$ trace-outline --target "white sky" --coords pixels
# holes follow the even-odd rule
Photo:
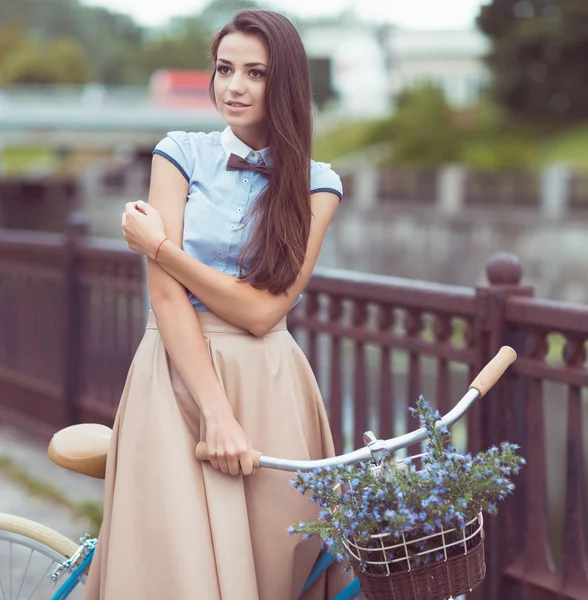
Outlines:
[[[279,11],[309,17],[335,15],[347,8],[354,5],[358,14],[367,19],[379,21],[388,21],[402,27],[414,29],[450,29],[467,27],[472,25],[481,5],[486,4],[491,0],[266,0],[263,5]],[[198,12],[202,7],[208,4],[208,0],[82,0],[83,4],[104,6],[114,11],[131,15],[138,23],[149,26],[164,24],[170,17]]]

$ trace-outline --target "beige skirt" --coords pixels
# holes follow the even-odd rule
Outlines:
[[[194,459],[195,444],[201,439],[201,416],[198,408],[167,355],[154,318],[150,312],[146,332],[131,365],[115,421],[105,483],[104,517],[96,553],[85,589],[84,600],[297,600],[319,551],[319,542],[287,534],[289,525],[316,517],[316,507],[289,485],[292,474],[265,469],[248,478],[225,475]],[[215,369],[237,418],[254,445],[266,455],[296,459],[315,459],[333,455],[333,446],[327,418],[314,375],[302,351],[287,330],[285,319],[263,338],[256,337],[210,313],[199,312],[199,316]],[[305,594],[304,600],[323,600],[334,597],[350,580],[337,565]]]

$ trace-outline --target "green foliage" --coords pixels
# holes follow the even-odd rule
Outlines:
[[[40,2],[36,0],[1,0],[0,5],[0,24],[17,24],[34,33],[34,37],[43,41],[59,37],[77,37],[79,30],[79,19],[83,11],[77,0],[44,0]]]
[[[390,128],[393,138],[393,157],[394,162],[411,163],[417,163],[423,165],[433,165],[445,162],[453,162],[459,159],[462,136],[460,129],[455,126],[452,116],[452,112],[441,90],[433,86],[428,85],[409,91],[399,99],[397,110]]]
[[[51,65],[51,71],[53,75],[53,81],[57,83],[84,83],[92,80],[92,69],[87,56],[83,49],[72,39],[64,38],[58,38],[49,45],[46,54],[46,62]]]
[[[145,84],[153,72],[159,69],[198,70],[203,70],[210,67],[210,46],[212,39],[211,33],[204,29],[198,19],[183,19],[175,22],[173,28],[168,29],[160,35],[146,41],[141,47],[125,49],[118,62],[122,81],[134,84]]]
[[[10,26],[0,30],[0,83],[85,83],[91,79],[91,66],[83,48],[72,39],[63,37],[57,38],[49,43],[38,42],[26,34],[25,30],[18,26]]]
[[[465,110],[452,109],[447,104],[440,91],[433,87],[427,86],[409,91],[400,99],[397,111],[389,119],[351,123],[318,136],[315,143],[315,151],[318,159],[330,162],[340,157],[373,147],[379,149],[374,162],[386,165],[408,164],[420,167],[433,167],[452,162],[458,162],[474,169],[490,171],[504,169],[536,167],[540,161],[541,148],[551,139],[551,134],[534,128],[511,123],[500,108],[485,99],[473,108]]]
[[[313,145],[313,156],[316,160],[330,162],[338,158],[364,149],[381,140],[388,122],[381,120],[372,120],[370,121],[363,121],[351,122],[337,128],[329,130],[316,136]]]
[[[54,150],[50,147],[44,147],[39,144],[33,147],[29,146],[11,146],[3,149],[0,153],[0,167],[5,175],[9,176],[22,174],[35,167],[54,166],[56,162]]]
[[[503,169],[522,168],[536,166],[537,153],[536,149],[537,141],[537,132],[532,129],[526,129],[513,123],[509,123],[502,110],[497,106],[487,100],[482,100],[479,104],[469,111],[463,112],[458,118],[462,123],[464,129],[460,153],[460,162],[473,169],[484,171],[494,171]]]
[[[137,25],[127,16],[113,13],[103,8],[85,6],[74,0],[1,0],[0,5],[0,25],[6,27],[17,25],[26,32],[26,36],[41,48],[43,52],[53,41],[66,38],[72,44],[80,47],[74,53],[86,56],[89,63],[89,71],[93,79],[107,83],[119,83],[117,70],[120,66],[120,57],[128,47],[140,46],[144,35],[143,29]],[[50,76],[36,75],[42,67],[37,70],[30,67],[30,57],[16,60],[22,64],[27,75],[25,80],[37,83],[63,82],[65,69],[60,69],[58,65],[53,67]],[[84,70],[79,65],[79,60],[75,59],[71,78],[68,79],[67,83],[79,83],[85,81]],[[72,60],[73,50],[68,50],[68,60]],[[61,53],[57,50],[55,60],[59,60]]]
[[[588,4],[577,0],[527,0],[515,2],[511,0],[495,0],[482,8],[478,21],[479,28],[490,37],[493,43],[493,49],[488,58],[488,63],[493,73],[492,93],[499,104],[504,107],[510,116],[526,119],[559,122],[588,118],[588,83],[586,63],[588,52]]]
[[[462,151],[462,163],[467,166],[479,171],[492,171],[505,170],[527,166],[533,167],[535,155],[532,142],[516,136],[505,133],[482,139],[469,141],[464,144]]]
[[[256,4],[239,0],[216,0],[205,9],[206,19],[199,16],[175,19],[170,27],[157,31],[146,31],[127,16],[111,12],[103,8],[83,6],[76,0],[0,0],[0,83],[80,83],[95,81],[107,84],[147,84],[152,73],[158,69],[206,69],[209,65],[209,51],[212,34],[207,24],[216,19],[225,19],[226,13],[245,6]]]
[[[547,163],[560,162],[565,163],[578,170],[588,171],[588,153],[586,149],[588,148],[588,124],[582,124],[581,126],[573,127],[562,131],[550,137],[548,142],[544,143],[540,149],[540,159],[542,163]]]

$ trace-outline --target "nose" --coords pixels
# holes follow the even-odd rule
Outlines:
[[[244,78],[238,73],[234,73],[230,81],[228,88],[229,92],[233,93],[237,95],[241,95],[245,93],[245,85]]]

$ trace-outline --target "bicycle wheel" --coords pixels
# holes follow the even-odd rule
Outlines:
[[[64,581],[65,577],[56,585],[47,577],[58,565],[71,556],[79,548],[76,543],[55,531],[38,523],[19,517],[0,513],[0,600],[50,600]],[[79,585],[69,596],[67,600],[80,600],[84,581],[82,578]]]

